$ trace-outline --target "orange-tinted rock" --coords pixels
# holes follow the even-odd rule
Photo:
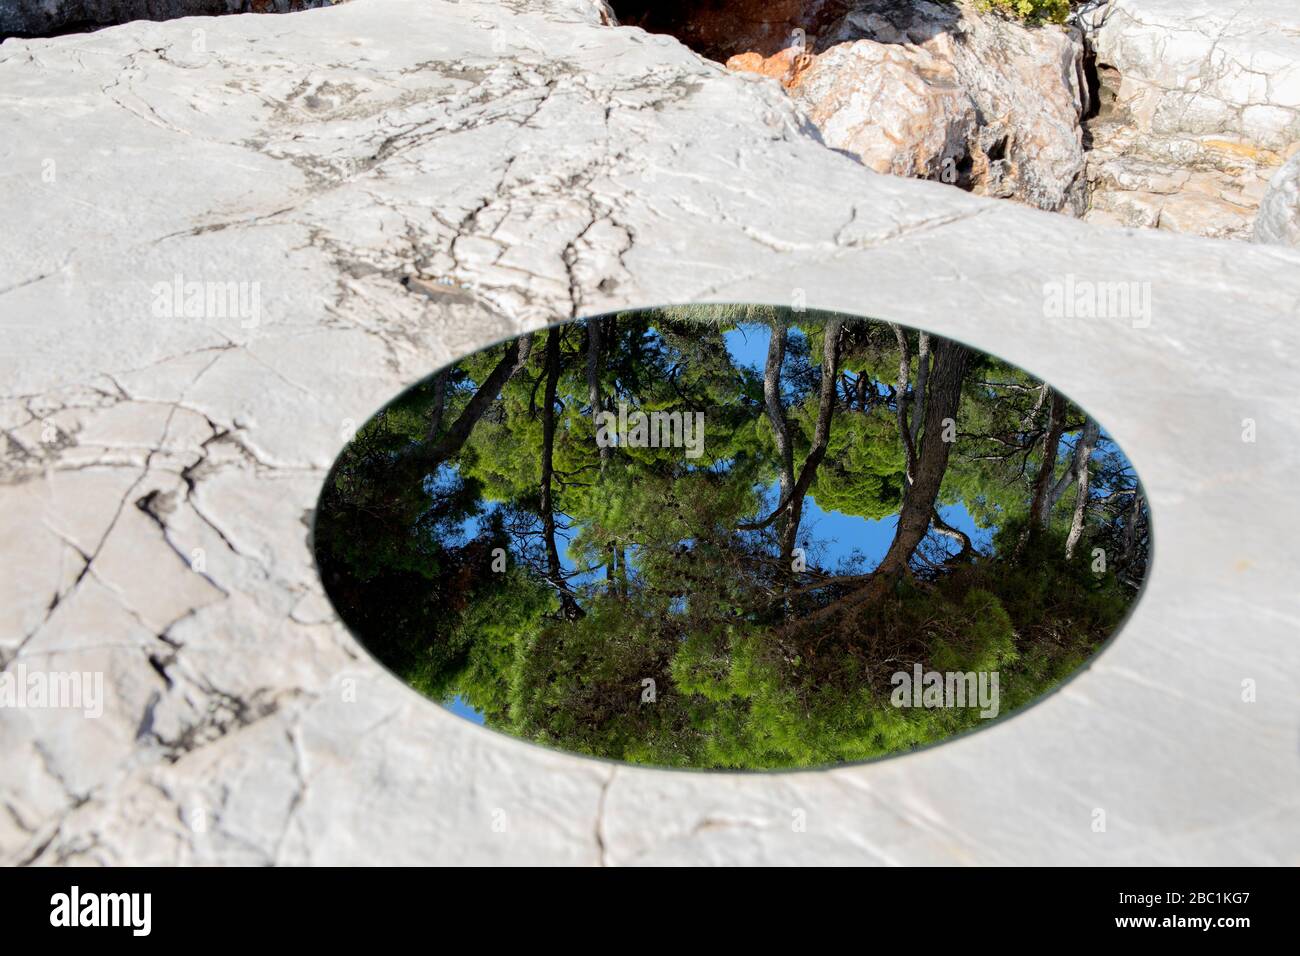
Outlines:
[[[941,180],[985,195],[1017,199],[1043,209],[1081,214],[1086,205],[1081,119],[1086,110],[1082,44],[1074,34],[1052,25],[1034,28],[983,11],[969,2],[941,5],[900,0],[855,0],[850,11],[820,34],[811,66],[789,87],[831,147],[851,152],[876,171]]]
[[[814,60],[813,56],[794,47],[781,50],[766,58],[756,52],[748,52],[730,57],[725,66],[730,70],[738,72],[751,72],[779,80],[787,89],[795,86]]]

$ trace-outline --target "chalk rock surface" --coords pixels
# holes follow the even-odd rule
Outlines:
[[[127,24],[86,35],[0,44],[0,200],[8,223],[0,242],[0,675],[101,674],[101,709],[0,706],[0,863],[98,863],[1300,863],[1296,605],[1300,520],[1291,504],[1300,457],[1300,251],[1107,229],[932,183],[878,175],[829,147],[776,83],[727,72],[669,38],[602,24],[596,5],[577,0],[359,0],[292,15]],[[1083,674],[1029,711],[946,745],[874,764],[806,774],[698,775],[613,766],[539,749],[477,728],[423,699],[367,656],[325,602],[310,554],[312,511],[326,471],[355,428],[401,389],[443,363],[516,332],[574,316],[675,301],[793,301],[892,319],[970,342],[1046,377],[1106,423],[1145,479],[1159,542],[1151,580],[1126,628]],[[1047,292],[1101,283],[1146,283],[1144,315],[1050,311]]]

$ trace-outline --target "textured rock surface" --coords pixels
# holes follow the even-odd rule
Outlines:
[[[81,31],[136,20],[165,20],[191,16],[254,12],[264,13],[271,12],[282,13],[330,5],[330,0],[0,0],[0,38],[7,36],[44,36],[62,32]]]
[[[940,180],[947,171],[950,182],[957,182],[958,163],[968,167],[972,147],[978,150],[979,110],[958,77],[951,61],[918,45],[888,45],[865,40],[837,45],[818,56],[800,77],[794,91],[829,146],[852,153],[875,172]]]
[[[1091,193],[1087,220],[1135,227],[1156,228],[1214,238],[1249,239],[1259,204],[1282,157],[1274,152],[1215,137],[1161,136],[1139,131],[1125,115],[1109,113],[1090,122],[1087,129],[1092,147],[1087,154],[1087,170]]]
[[[1140,129],[1166,134],[1226,135],[1258,147],[1281,150],[1300,139],[1300,25],[1294,0],[1112,0],[1086,16],[1099,65],[1113,67],[1121,77],[1117,102],[1133,115]]]
[[[1300,152],[1276,172],[1262,201],[1253,232],[1253,239],[1257,242],[1300,247]]]
[[[725,72],[669,39],[599,25],[590,5],[360,0],[285,18],[209,19],[205,54],[191,52],[193,22],[131,24],[85,36],[0,45],[0,151],[8,226],[0,245],[0,450],[0,664],[106,674],[104,716],[0,707],[0,862],[439,862],[1300,863],[1296,602],[1300,520],[1291,504],[1300,454],[1300,251],[1105,229],[930,183],[877,175],[825,146],[775,83]],[[1057,695],[991,729],[911,756],[832,772],[743,776],[653,772],[564,757],[483,731],[425,701],[366,657],[325,604],[308,550],[311,510],[325,471],[357,423],[436,364],[517,331],[576,314],[671,301],[788,301],[799,293],[813,306],[888,317],[961,338],[1047,377],[1109,425],[1147,482],[1158,542],[1149,589],[1117,642]],[[1149,282],[1151,316],[1053,317],[1044,306],[1047,282]],[[246,283],[245,309],[185,317],[166,290],[181,282]],[[411,275],[450,283],[446,295],[415,294]]]
[[[1086,201],[1080,120],[1086,109],[1082,40],[1056,26],[1033,29],[971,7],[910,0],[858,0],[843,17],[831,23],[808,44],[815,54],[806,69],[798,69],[787,50],[760,63],[734,58],[727,65],[771,74],[781,71],[794,97],[806,108],[829,146],[851,152],[876,172],[940,179],[964,186],[980,194],[1018,199],[1043,209],[1082,214]]]
[[[1093,190],[1089,220],[1165,229],[1218,238],[1249,238],[1258,205],[1277,166],[1300,146],[1300,20],[1292,0],[1109,0],[1088,10],[1080,19],[1096,56],[1104,111],[1089,127],[1088,177]]]

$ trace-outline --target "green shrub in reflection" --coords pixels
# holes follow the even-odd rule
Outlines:
[[[938,741],[984,722],[977,707],[897,707],[894,674],[913,671],[996,673],[1001,714],[1034,700],[1080,667],[1122,621],[1145,574],[1148,524],[1140,486],[1122,455],[1089,417],[1046,385],[992,357],[891,324],[753,307],[700,307],[607,316],[534,334],[472,356],[410,390],[364,426],[344,452],[322,491],[315,533],[316,556],[330,597],[358,638],[397,674],[434,700],[461,699],[491,727],[534,741],[595,756],[666,766],[725,768],[805,767],[872,758]],[[704,411],[704,453],[688,458],[681,447],[599,446],[596,416],[621,404],[645,411]],[[885,553],[830,552],[807,517],[814,508],[864,520],[897,520]],[[978,545],[939,514],[959,505],[988,540]],[[740,361],[738,343],[752,339],[752,361]]]

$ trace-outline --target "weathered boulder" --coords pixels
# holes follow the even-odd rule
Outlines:
[[[803,104],[828,145],[851,153],[876,172],[957,182],[959,164],[967,172],[972,145],[978,143],[979,112],[950,60],[934,55],[924,47],[897,47],[866,41],[838,44],[816,58],[812,67],[797,81],[796,98]]]
[[[728,73],[669,39],[605,25],[589,0],[359,0],[306,14],[130,24],[90,35],[0,44],[0,206],[7,216],[0,249],[0,667],[103,673],[103,715],[0,706],[0,863],[1015,863],[1282,864],[1297,859],[1295,695],[1276,690],[1300,683],[1293,584],[1300,519],[1287,503],[1299,462],[1300,251],[1114,231],[930,183],[875,174],[828,147],[776,84]],[[377,665],[335,619],[311,559],[312,511],[329,466],[359,423],[435,366],[519,331],[574,316],[675,301],[793,301],[912,323],[1001,355],[1047,378],[1113,429],[1146,481],[1162,545],[1153,576],[1126,629],[1089,669],[1028,713],[959,741],[894,760],[812,774],[688,774],[612,766],[519,743],[454,718]],[[1045,308],[1046,289],[1147,282],[1151,313],[1068,318]],[[220,310],[177,303],[176,284],[241,291]],[[1268,675],[1255,702],[1242,704],[1240,677]],[[1110,832],[1095,833],[1096,806],[1110,814]]]
[[[282,13],[328,6],[332,0],[0,0],[0,39],[8,36],[35,37],[89,30],[136,20],[167,20],[191,16],[245,13]]]
[[[806,64],[795,63],[787,50],[757,62],[735,57],[727,65],[781,76],[796,100],[805,107],[828,145],[852,153],[877,172],[944,180],[985,195],[1014,198],[1043,209],[1081,214],[1086,204],[1081,128],[1088,94],[1084,78],[1082,42],[1074,32],[1054,26],[1030,27],[964,3],[953,5],[911,0],[856,0],[845,14],[807,41],[812,55]]]
[[[1300,246],[1300,151],[1290,161],[1276,172],[1261,203],[1254,225],[1253,238],[1254,242],[1294,246]]]

